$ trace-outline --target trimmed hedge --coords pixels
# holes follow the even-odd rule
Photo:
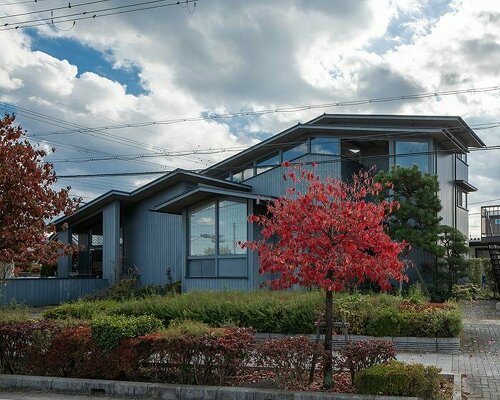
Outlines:
[[[356,393],[371,395],[404,396],[418,397],[427,400],[435,400],[440,399],[440,385],[443,379],[440,373],[440,369],[433,367],[426,367],[420,364],[411,365],[396,361],[391,361],[384,364],[375,365],[360,371],[355,375],[354,382],[354,386]]]
[[[107,301],[95,301],[66,304],[50,309],[44,313],[45,318],[57,319],[66,318],[90,318],[98,314],[132,316],[151,315],[161,320],[166,327],[174,320],[191,320],[206,323],[212,326],[225,326],[229,325],[252,328],[258,332],[266,332],[292,334],[308,334],[315,333],[315,322],[324,311],[324,295],[319,292],[282,292],[261,291],[248,293],[234,292],[195,292],[174,296],[162,297],[158,296],[121,302]],[[410,303],[398,297],[386,294],[368,295],[352,294],[336,294],[334,298],[334,320],[341,321],[344,314],[351,325],[350,334],[377,336],[457,337],[462,327],[460,310],[452,303],[441,305],[420,304],[423,307],[412,307]]]
[[[163,328],[162,322],[157,318],[147,315],[143,315],[135,317],[130,317],[117,315],[115,316],[102,316],[94,318],[90,323],[93,339],[99,347],[105,351],[110,351],[114,349],[122,339],[136,337],[159,331]]]

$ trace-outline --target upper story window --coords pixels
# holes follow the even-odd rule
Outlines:
[[[257,175],[268,170],[280,164],[280,157],[278,152],[274,154],[264,158],[257,162],[256,171]]]
[[[308,150],[306,141],[294,147],[288,148],[289,149],[283,151],[283,161],[290,161],[300,157],[306,154],[307,154]]]
[[[311,139],[311,153],[315,154],[340,155],[340,146],[339,139],[335,138],[327,137],[316,137]]]
[[[461,207],[462,208],[467,209],[467,193],[462,190],[459,188],[457,188],[457,206]]]
[[[395,142],[395,164],[404,167],[411,167],[416,164],[422,172],[427,173],[429,172],[429,142],[405,141],[398,141]]]
[[[467,153],[457,153],[456,155],[458,159],[459,159],[465,163],[467,163]]]

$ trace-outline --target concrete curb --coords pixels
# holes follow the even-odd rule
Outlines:
[[[169,400],[397,400],[419,400],[412,397],[377,396],[353,394],[310,392],[299,392],[239,387],[226,387],[178,385],[151,383],[84,379],[14,375],[0,375],[0,388],[20,390],[25,389],[39,391],[86,394],[86,395],[99,394],[104,394],[108,396],[118,396],[134,398],[143,398]]]
[[[382,339],[389,340],[395,343],[396,349],[397,352],[406,353],[430,353],[453,354],[458,354],[460,350],[460,338],[436,338],[414,337],[379,337],[355,335],[349,335],[350,340],[355,341]],[[312,340],[316,340],[316,335],[291,335],[267,333],[257,333],[255,338],[260,339],[275,338],[291,336],[307,336]],[[336,350],[345,345],[345,338],[341,335],[337,335],[333,337],[333,348]],[[324,340],[324,335],[320,335],[320,340]]]

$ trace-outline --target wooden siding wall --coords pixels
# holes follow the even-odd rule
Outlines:
[[[283,175],[286,169],[282,167],[277,167],[260,174],[243,182],[243,183],[253,186],[253,193],[264,194],[277,197],[285,194],[286,190],[292,186],[291,180],[284,180]],[[292,161],[295,162],[320,162],[317,166],[313,168],[314,172],[324,178],[328,176],[339,178],[341,178],[341,164],[339,156],[329,155],[308,154]],[[312,168],[310,165],[306,168]]]
[[[440,189],[439,196],[443,207],[440,215],[442,218],[442,224],[455,227],[455,208],[456,210],[454,181],[455,177],[455,154],[437,153],[437,172]]]
[[[64,278],[50,278],[44,279],[30,278],[22,279],[14,279],[8,280],[5,286],[1,288],[0,305],[10,304],[13,300],[17,303],[33,306],[42,306],[58,304],[64,302],[76,300],[86,295],[91,294],[108,286],[108,281],[104,279],[86,279]]]
[[[120,201],[115,201],[107,205],[103,210],[103,278],[108,280],[110,283],[114,283],[119,280],[122,266],[122,261],[120,258]]]
[[[124,210],[126,216],[123,220],[124,262],[125,267],[136,267],[139,271],[141,284],[165,284],[167,280],[167,269],[170,269],[174,281],[181,280],[183,273],[183,244],[185,240],[185,234],[182,228],[182,220],[181,216],[150,211],[157,205],[190,189],[193,185],[185,183],[179,183]]]

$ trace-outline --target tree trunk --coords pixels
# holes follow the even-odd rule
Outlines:
[[[325,316],[325,341],[324,345],[325,351],[324,373],[323,382],[323,387],[326,389],[330,389],[333,385],[333,357],[332,353],[333,319],[333,294],[331,290],[327,290],[326,293]]]

